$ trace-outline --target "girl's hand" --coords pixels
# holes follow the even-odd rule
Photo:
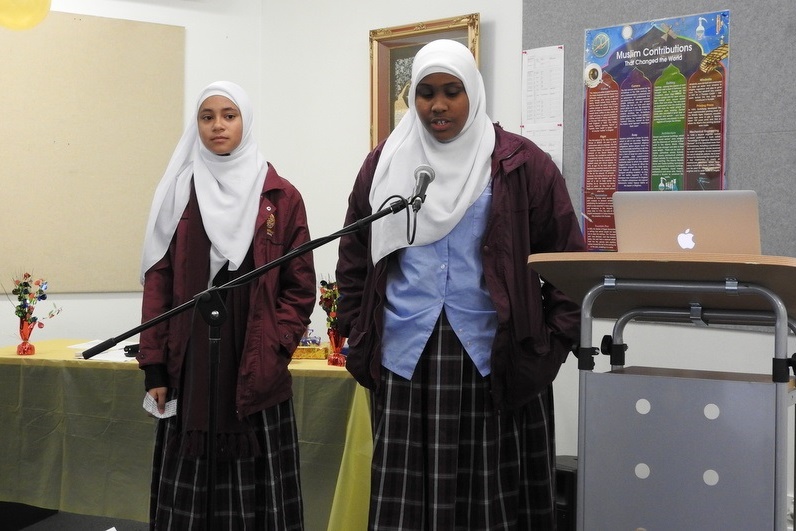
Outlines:
[[[148,391],[148,394],[156,400],[159,413],[163,414],[165,411],[165,407],[168,387],[158,387],[157,388],[153,388]]]

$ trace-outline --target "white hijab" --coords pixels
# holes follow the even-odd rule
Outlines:
[[[408,198],[414,187],[414,171],[419,164],[429,164],[435,170],[435,179],[428,188],[426,199],[418,214],[416,235],[414,245],[423,245],[435,242],[450,232],[490,183],[491,157],[495,142],[494,128],[485,110],[486,105],[484,83],[473,56],[467,47],[453,40],[436,40],[423,47],[414,57],[409,95],[409,110],[385,142],[374,176],[369,199],[374,213],[393,193]],[[434,73],[448,73],[461,80],[469,99],[469,114],[463,130],[451,141],[443,143],[436,140],[425,128],[417,116],[415,97],[417,85],[428,75]],[[393,251],[407,246],[405,215],[400,214],[383,217],[372,225],[372,260],[374,264]]]
[[[250,100],[242,87],[230,82],[218,81],[207,86],[198,97],[196,110],[177,145],[164,174],[155,192],[147,225],[141,267],[141,281],[143,285],[145,273],[165,255],[190,196],[190,185],[192,176],[204,226],[211,243],[210,259],[211,263],[209,283],[228,260],[230,270],[237,270],[246,255],[252,242],[267,165],[253,137],[253,114]],[[243,123],[242,142],[231,154],[223,156],[214,154],[205,147],[198,135],[197,114],[206,98],[218,95],[223,96],[234,102],[240,111]]]

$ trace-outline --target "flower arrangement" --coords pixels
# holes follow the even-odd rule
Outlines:
[[[336,281],[320,281],[320,292],[319,305],[323,308],[327,315],[327,334],[329,338],[331,347],[331,354],[326,358],[329,365],[345,367],[346,358],[342,353],[343,347],[346,339],[342,335],[338,329],[337,310],[337,304],[340,296]]]
[[[327,315],[327,327],[331,330],[337,330],[337,301],[339,296],[339,292],[335,281],[326,281],[322,280],[320,283],[320,292],[319,305],[323,308]]]
[[[42,328],[45,324],[38,317],[33,315],[36,304],[40,301],[46,300],[47,296],[46,292],[48,285],[47,281],[43,279],[34,279],[33,276],[26,272],[21,279],[13,279],[14,288],[11,293],[17,297],[17,303],[15,306],[15,314],[22,322]],[[49,311],[46,318],[51,318],[60,313],[61,309],[53,305],[53,310]]]

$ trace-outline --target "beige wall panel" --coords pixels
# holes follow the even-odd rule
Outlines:
[[[151,197],[183,128],[184,66],[184,28],[180,27],[53,12],[39,25],[28,31],[0,30],[0,110],[0,275],[0,283],[10,292],[11,278],[26,270],[49,281],[51,292],[115,292],[138,291],[141,246]]]

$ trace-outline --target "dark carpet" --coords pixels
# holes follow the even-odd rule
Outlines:
[[[0,529],[9,531],[105,531],[114,528],[118,531],[148,531],[148,524],[143,522],[60,512],[16,503],[0,502]]]

